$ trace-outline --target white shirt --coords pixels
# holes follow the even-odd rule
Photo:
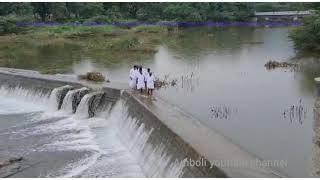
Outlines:
[[[155,88],[154,87],[154,83],[155,79],[153,74],[150,76],[149,74],[146,80],[147,82],[147,87],[151,89]]]
[[[141,75],[139,71],[136,75],[138,81],[137,82],[137,89],[144,89],[145,85],[144,80],[145,82],[145,79],[143,75],[142,74]]]
[[[146,80],[148,78],[149,74],[146,69],[143,69],[142,72],[145,79]]]
[[[135,73],[134,75],[135,71],[133,67],[131,70],[130,68],[129,77],[133,79],[134,79]]]

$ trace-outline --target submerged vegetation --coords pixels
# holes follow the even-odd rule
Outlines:
[[[264,66],[267,68],[265,69],[271,70],[269,69],[284,68],[298,68],[299,64],[295,63],[283,62],[273,61],[272,60],[268,61]]]

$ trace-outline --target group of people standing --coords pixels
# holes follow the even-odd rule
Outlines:
[[[132,69],[130,69],[129,76],[130,80],[129,82],[129,86],[134,89],[140,90],[141,94],[144,91],[142,90],[147,89],[147,93],[148,95],[152,95],[154,87],[154,83],[155,79],[153,74],[150,70],[150,68],[145,69],[142,66],[134,65]]]

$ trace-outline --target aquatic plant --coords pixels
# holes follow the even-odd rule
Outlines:
[[[172,86],[172,87],[177,85],[177,81],[178,81],[177,79],[173,79],[169,80],[169,75],[165,75],[164,78],[155,77],[155,88],[159,89],[159,88],[163,87]]]
[[[303,123],[303,119],[306,119],[307,110],[306,109],[303,105],[302,103],[302,99],[300,99],[298,104],[296,105],[292,105],[287,108],[283,111],[283,115],[284,119],[289,119],[290,123],[294,122],[293,121],[293,120],[297,120],[301,125]]]
[[[234,114],[238,112],[238,109],[237,108],[233,108],[229,106],[223,105],[214,105],[210,107],[209,108],[211,114],[211,118],[216,119],[230,119],[232,114]]]
[[[283,62],[273,61],[271,60],[269,61],[264,65],[268,70],[278,68],[294,68],[300,66],[296,63]]]

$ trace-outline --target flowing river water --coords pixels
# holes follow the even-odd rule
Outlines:
[[[318,148],[313,142],[315,133],[313,109],[315,100],[315,88],[313,80],[318,69],[315,57],[301,57],[297,58],[293,46],[288,37],[289,27],[277,28],[192,28],[184,30],[179,37],[172,37],[173,42],[158,46],[158,52],[151,58],[138,61],[130,61],[105,65],[96,59],[88,56],[81,56],[81,52],[72,51],[66,47],[53,57],[54,51],[50,49],[41,52],[37,58],[44,57],[47,53],[50,60],[64,61],[73,61],[70,73],[78,74],[94,69],[104,72],[111,81],[128,82],[128,72],[133,64],[141,64],[146,67],[150,67],[156,76],[161,77],[167,76],[171,79],[178,79],[178,84],[173,87],[169,86],[156,91],[156,95],[190,113],[205,125],[222,134],[246,150],[265,160],[284,160],[288,164],[284,167],[276,167],[290,176],[297,177],[307,177],[314,173],[313,169],[318,157],[314,157],[313,148]],[[102,177],[119,177],[145,176],[143,169],[121,142],[126,141],[117,141],[119,135],[114,131],[105,131],[114,127],[100,119],[99,124],[92,121],[88,124],[74,124],[73,117],[59,116],[50,116],[50,125],[41,126],[42,121],[48,121],[48,117],[44,118],[43,110],[37,101],[34,106],[24,105],[24,101],[12,94],[10,99],[1,93],[0,114],[1,131],[0,140],[5,128],[14,126],[21,121],[31,128],[17,128],[17,136],[28,136],[30,132],[34,136],[47,136],[51,141],[46,143],[38,142],[33,145],[33,138],[22,141],[21,146],[28,145],[22,149],[26,149],[35,146],[43,153],[43,158],[47,157],[48,150],[56,149],[55,153],[49,153],[50,158],[59,157],[54,168],[59,169],[59,163],[66,161],[81,163],[73,166],[71,171],[58,173],[58,175],[69,176],[91,177],[96,175]],[[264,65],[268,60],[287,61],[292,61],[292,59],[312,63],[312,67],[299,71],[292,71],[288,69],[267,70]],[[74,149],[64,156],[59,156],[59,149]],[[110,164],[109,171],[96,172],[105,164]],[[85,160],[89,153],[97,153],[96,159]],[[51,137],[47,134],[53,131],[58,131],[57,137]],[[74,146],[73,141],[81,141],[81,146]],[[101,155],[112,157],[101,161]],[[96,168],[84,168],[92,163]],[[18,67],[31,68],[24,64]],[[18,141],[9,141],[7,146]],[[103,143],[106,139],[111,141],[107,144]],[[178,172],[168,172],[176,176]],[[59,135],[64,136],[63,140],[59,139]],[[70,158],[60,158],[66,156]],[[97,161],[102,163],[93,163]]]

